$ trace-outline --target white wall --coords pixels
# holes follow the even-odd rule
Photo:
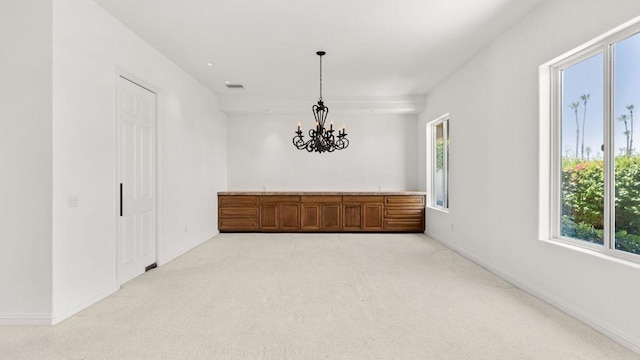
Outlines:
[[[321,154],[298,150],[293,145],[292,140],[298,122],[302,122],[302,129],[308,139],[307,131],[312,124],[313,116],[310,110],[298,115],[233,115],[229,117],[227,134],[228,148],[228,190],[262,190],[266,186],[267,190],[349,190],[372,191],[378,190],[378,185],[383,191],[404,190],[415,190],[417,185],[416,165],[416,115],[346,113],[333,115],[337,125],[346,125],[350,146],[345,150]]]
[[[0,324],[17,322],[26,323],[45,323],[49,321],[51,310],[51,194],[52,177],[51,160],[52,156],[51,143],[52,120],[51,113],[52,59],[51,48],[52,8],[50,2],[34,0],[0,2],[0,97]]]
[[[640,2],[633,0],[591,1],[577,0],[546,1],[431,92],[427,98],[426,109],[418,122],[419,143],[420,187],[425,188],[424,153],[425,123],[449,111],[451,115],[450,125],[451,137],[450,215],[428,210],[426,217],[427,233],[506,277],[518,285],[548,300],[640,353],[640,268],[617,261],[538,240],[538,66],[640,14]]]
[[[131,74],[159,91],[158,132],[158,248],[160,265],[217,234],[217,191],[226,189],[226,117],[218,111],[216,96],[93,2],[86,0],[54,0],[53,53],[53,300],[54,322],[62,320],[116,290],[116,216],[117,206],[115,130],[116,76],[118,68]],[[66,200],[70,194],[79,194],[79,208],[67,208]]]

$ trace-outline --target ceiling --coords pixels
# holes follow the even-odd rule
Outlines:
[[[330,100],[342,104],[345,108],[372,107],[378,102],[379,108],[415,110],[415,100],[421,97],[543,0],[261,0],[94,0],[101,6],[206,86],[219,95],[223,111],[231,112],[254,111],[272,111],[278,104],[303,102],[308,109],[319,95],[319,63],[316,50],[328,52],[323,58],[323,95],[330,107]],[[225,81],[243,84],[246,90],[226,89]]]

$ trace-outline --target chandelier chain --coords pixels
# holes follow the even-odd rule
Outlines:
[[[319,101],[323,101],[322,92],[322,54],[320,57],[320,94]]]

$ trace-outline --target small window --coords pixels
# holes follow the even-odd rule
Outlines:
[[[427,124],[427,132],[428,146],[427,153],[428,164],[427,168],[429,173],[427,177],[429,179],[428,190],[428,202],[430,207],[448,212],[449,206],[449,196],[448,192],[449,186],[449,118],[448,114]]]
[[[640,138],[640,126],[634,122],[635,110],[640,107],[640,27],[623,29],[606,36],[587,47],[550,64],[551,124],[551,172],[550,235],[552,239],[582,246],[616,256],[639,261],[640,247],[640,153],[635,147]]]

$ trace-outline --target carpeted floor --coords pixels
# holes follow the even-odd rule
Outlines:
[[[302,359],[399,359],[594,359],[639,360],[639,356],[551,306],[528,295],[423,235],[379,234],[222,234],[179,258],[124,285],[119,292],[54,327],[0,327],[0,359],[119,359]]]

